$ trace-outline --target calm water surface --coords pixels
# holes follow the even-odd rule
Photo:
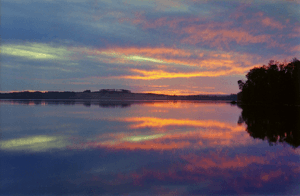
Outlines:
[[[241,108],[226,103],[186,102],[90,103],[29,101],[0,101],[1,114],[0,119],[2,137],[0,143],[0,195],[300,195],[300,183],[299,109],[275,109]]]

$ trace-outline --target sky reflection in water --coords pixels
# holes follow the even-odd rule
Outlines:
[[[300,169],[299,163],[300,157],[300,149],[285,142],[270,146],[267,140],[255,139],[251,137],[248,128],[253,132],[253,115],[247,115],[245,108],[242,116],[249,124],[241,123],[239,119],[243,109],[224,103],[180,102],[151,102],[134,104],[130,103],[69,103],[65,104],[45,102],[5,102],[1,101],[1,120],[2,140],[0,144],[1,150],[1,194],[6,195],[26,194],[49,195],[87,195],[91,194],[102,195],[255,195],[290,195],[299,193]]]

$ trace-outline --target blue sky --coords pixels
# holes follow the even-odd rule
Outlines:
[[[294,57],[299,58],[300,48],[300,12],[299,1],[285,1],[281,0],[265,1],[250,0],[243,1],[151,0],[146,1],[130,0],[117,0],[113,1],[105,0],[84,1],[78,0],[46,0],[42,1],[32,0],[2,0],[1,33],[2,42],[1,51],[1,91],[45,90],[52,91],[82,91],[88,89],[94,91],[104,88],[128,89],[134,92],[151,92],[171,94],[223,94],[238,93],[237,80],[245,79],[245,75],[252,67],[267,64],[271,59],[281,61],[289,61]]]

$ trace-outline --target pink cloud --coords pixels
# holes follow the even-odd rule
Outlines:
[[[251,35],[249,32],[242,29],[236,28],[238,29],[216,29],[216,25],[195,25],[193,26],[187,27],[182,29],[183,32],[188,35],[187,37],[181,40],[182,43],[195,44],[201,43],[203,42],[211,45],[212,46],[219,47],[224,46],[228,47],[229,43],[233,42],[233,41],[239,44],[244,45],[254,43],[266,43],[271,41],[271,36],[269,35]]]
[[[195,44],[202,43],[219,48],[227,47],[232,42],[236,42],[237,44],[244,45],[260,43],[264,43],[271,47],[278,46],[272,34],[262,32],[267,28],[276,29],[280,31],[284,29],[286,26],[272,18],[265,16],[265,13],[261,12],[254,14],[246,13],[239,10],[239,11],[232,13],[228,20],[224,22],[207,21],[196,17],[182,18],[176,17],[178,18],[162,17],[151,21],[141,14],[136,14],[136,19],[131,20],[133,24],[139,25],[144,29],[154,29],[167,27],[169,32],[175,34],[182,36],[180,39],[181,43]],[[240,17],[244,20],[239,21]],[[277,34],[281,32],[276,32]]]
[[[261,23],[265,26],[266,26],[279,29],[282,30],[285,26],[281,24],[282,23],[276,21],[271,18],[267,17],[265,17],[265,18],[261,20]]]
[[[296,52],[300,52],[300,45],[297,45],[293,47],[292,46],[291,51]]]
[[[287,35],[291,38],[299,38],[300,36],[300,26],[299,28],[300,24],[300,23],[297,23],[295,27],[293,29],[292,27],[292,31]]]

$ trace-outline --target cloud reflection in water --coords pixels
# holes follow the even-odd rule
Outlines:
[[[178,119],[168,119],[149,117],[133,117],[129,118],[125,118],[113,119],[123,122],[129,122],[128,126],[132,132],[124,132],[120,131],[116,133],[107,134],[98,136],[98,138],[105,139],[105,141],[94,141],[86,144],[83,146],[100,147],[105,147],[117,149],[144,149],[167,150],[186,148],[212,148],[218,146],[234,146],[250,144],[253,140],[249,138],[243,126],[235,126],[231,124],[214,120],[200,120]]]
[[[294,149],[287,145],[269,146],[267,142],[252,138],[247,131],[246,126],[236,124],[242,109],[225,104],[180,102],[176,103],[164,103],[133,104],[129,107],[102,107],[93,104],[89,107],[75,104],[70,106],[64,105],[47,105],[43,107],[22,105],[2,105],[3,111],[11,110],[3,118],[3,122],[8,121],[22,110],[24,115],[29,118],[18,117],[18,121],[25,121],[28,129],[15,132],[5,131],[4,134],[21,134],[18,138],[11,136],[1,142],[1,151],[6,161],[3,167],[6,172],[2,172],[3,180],[1,180],[2,188],[4,193],[33,193],[35,189],[38,194],[52,194],[59,193],[63,195],[70,194],[87,195],[91,194],[102,195],[169,195],[275,195],[291,195],[297,193],[300,173],[299,159],[300,153],[298,148]],[[168,111],[163,113],[152,113],[153,109]],[[12,125],[3,123],[3,130]],[[50,119],[56,124],[45,124]],[[13,186],[22,187],[14,190]],[[34,118],[33,122],[27,119]]]
[[[0,149],[5,150],[16,150],[33,151],[37,152],[42,151],[47,151],[51,149],[58,149],[66,147],[68,144],[61,137],[49,136],[42,135],[38,136],[28,137],[16,139],[6,140],[0,142]]]

